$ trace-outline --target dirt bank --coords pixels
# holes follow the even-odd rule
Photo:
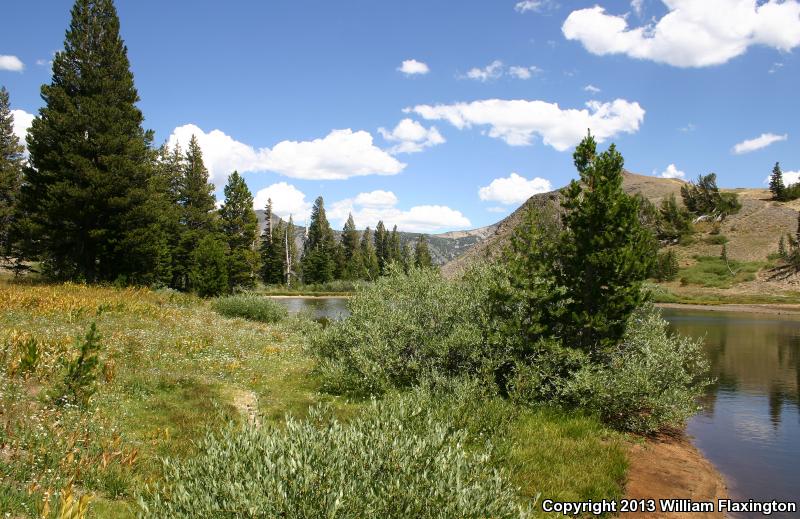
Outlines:
[[[648,440],[644,443],[632,445],[630,449],[630,464],[626,498],[633,499],[650,499],[667,498],[690,499],[694,501],[716,501],[727,496],[727,489],[723,478],[712,465],[691,443],[686,437],[664,437]],[[677,518],[686,517],[687,513],[660,513],[632,513],[620,514],[626,518]],[[720,513],[696,513],[690,515],[692,519],[721,518],[725,516]]]
[[[776,315],[800,316],[800,305],[796,304],[730,304],[708,305],[673,303],[660,303],[655,306],[662,308],[668,308],[688,310],[697,310],[719,312],[729,312],[756,313]]]

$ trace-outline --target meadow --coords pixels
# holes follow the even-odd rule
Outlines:
[[[226,436],[261,435],[292,438],[286,422],[328,431],[331,423],[314,418],[322,412],[348,435],[358,433],[383,404],[368,398],[349,398],[324,392],[307,344],[321,331],[318,323],[299,317],[287,317],[271,323],[220,315],[212,302],[172,291],[65,284],[0,284],[0,509],[9,517],[59,517],[64,510],[84,507],[85,517],[115,517],[158,516],[153,498],[173,463],[204,464],[202,456],[211,443]],[[477,463],[500,479],[520,510],[533,506],[538,496],[569,499],[596,499],[620,497],[625,489],[626,439],[588,415],[546,408],[521,408],[497,397],[488,397],[489,404],[470,409],[443,401],[426,404],[436,423],[449,424],[444,445],[467,463]],[[85,405],[61,402],[58,398],[92,323],[96,324],[100,345],[93,392]],[[420,441],[436,433],[426,421],[408,441]],[[388,412],[402,405],[403,395],[385,395]],[[144,512],[139,503],[150,503],[152,512]],[[396,419],[401,426],[416,413]]]

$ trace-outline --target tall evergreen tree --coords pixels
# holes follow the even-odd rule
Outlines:
[[[414,264],[414,254],[411,245],[407,242],[403,244],[401,251],[401,258],[400,262],[405,273],[408,273],[410,269]]]
[[[21,205],[26,218],[27,251],[38,255],[51,275],[92,281],[121,279],[133,282],[149,282],[160,260],[163,235],[157,227],[157,217],[148,205],[152,164],[149,148],[153,133],[142,130],[143,115],[136,105],[139,98],[135,88],[126,49],[119,32],[119,20],[112,0],[77,0],[72,9],[70,25],[66,33],[63,51],[57,53],[53,61],[51,83],[42,87],[41,94],[45,104],[31,125],[28,141],[30,162],[21,196]]]
[[[342,275],[342,279],[354,280],[364,278],[364,265],[360,247],[359,234],[356,229],[352,214],[350,214],[344,226],[341,241],[344,264]]]
[[[772,194],[773,200],[782,201],[786,199],[786,188],[783,181],[782,171],[778,162],[777,161],[771,173],[769,184],[769,188]]]
[[[380,274],[380,269],[377,256],[375,250],[371,231],[369,227],[367,227],[362,234],[360,243],[361,255],[364,269],[363,271],[365,279],[372,280],[376,279]]]
[[[638,217],[638,201],[624,192],[622,186],[624,159],[613,144],[606,152],[596,154],[596,140],[590,135],[578,145],[574,154],[574,163],[580,175],[580,182],[573,180],[563,192],[564,230],[559,241],[560,268],[556,268],[556,277],[559,285],[565,289],[566,312],[561,323],[567,342],[593,355],[601,356],[617,344],[625,332],[630,314],[647,299],[640,287],[652,268],[653,256],[652,236],[640,223]]]
[[[394,225],[392,230],[388,237],[387,254],[388,258],[390,262],[402,262],[402,248],[398,230],[396,225]]]
[[[374,235],[374,245],[379,267],[379,272],[381,275],[385,274],[389,261],[388,252],[388,234],[382,221],[378,221]]]
[[[313,205],[306,242],[303,253],[302,262],[303,281],[308,284],[329,282],[333,279],[336,267],[336,241],[327,219],[324,206],[324,201],[322,197],[318,197]]]
[[[22,172],[24,161],[23,148],[13,130],[13,115],[10,109],[10,101],[8,92],[5,87],[0,87],[0,257],[10,259],[10,256],[15,255],[12,249],[12,227],[14,223],[22,177]]]
[[[430,268],[433,264],[430,252],[426,235],[421,234],[416,242],[414,259],[414,263],[417,268]]]
[[[255,283],[255,277],[258,270],[258,255],[254,248],[257,237],[258,224],[257,217],[253,208],[253,196],[242,177],[235,171],[228,177],[228,182],[224,189],[225,200],[220,210],[222,232],[228,245],[228,282],[230,287],[252,288]]]
[[[261,259],[261,279],[266,284],[280,284],[284,282],[284,269],[283,230],[282,223],[279,219],[277,225],[273,225],[272,199],[268,199],[265,209],[265,224],[264,231],[261,237],[260,253]]]
[[[192,289],[189,274],[193,268],[193,253],[202,238],[218,232],[218,222],[215,208],[216,202],[213,185],[209,183],[209,174],[203,160],[202,151],[194,134],[190,140],[188,148],[183,161],[183,166],[178,191],[178,201],[181,208],[180,224],[181,222],[180,240],[175,254],[173,272],[175,288],[186,290]]]
[[[299,263],[299,259],[295,237],[296,229],[294,225],[292,214],[290,216],[284,232],[285,260],[284,262],[285,272],[284,271],[286,285],[290,287],[292,279],[296,279],[301,269]]]

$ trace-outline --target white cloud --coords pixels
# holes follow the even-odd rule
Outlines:
[[[783,177],[784,185],[788,187],[789,186],[800,182],[800,171],[783,171]],[[769,177],[768,176],[765,182],[769,182]]]
[[[596,94],[601,92],[601,89],[593,85],[590,84],[584,87],[584,91],[588,92],[592,94]]]
[[[493,180],[490,184],[479,189],[479,196],[481,200],[497,202],[506,205],[522,203],[535,194],[552,191],[552,186],[551,181],[538,177],[529,180],[521,176],[516,173],[512,172],[509,177],[499,178]]]
[[[395,128],[390,131],[382,127],[377,130],[385,140],[397,144],[388,151],[393,154],[400,153],[413,153],[422,151],[425,148],[434,146],[445,142],[444,138],[439,132],[436,127],[425,128],[422,124],[409,118],[405,118],[399,122]]]
[[[24,146],[26,145],[26,139],[27,133],[35,117],[36,116],[23,110],[17,109],[13,109],[11,112],[13,119],[13,132],[18,138],[20,143]]]
[[[403,210],[395,206],[398,202],[397,198],[392,192],[382,191],[374,191],[369,193],[360,193],[355,198],[345,199],[331,204],[327,211],[328,218],[339,228],[343,226],[349,214],[352,214],[357,227],[362,229],[368,226],[374,229],[378,221],[382,221],[390,230],[395,224],[400,231],[430,233],[450,229],[461,229],[470,227],[471,223],[462,213],[446,206],[436,205],[426,205],[414,206],[407,210]]]
[[[508,68],[508,73],[512,76],[518,79],[526,80],[531,78],[533,74],[541,72],[541,69],[535,66],[524,67],[522,66],[512,66]]]
[[[0,70],[3,70],[15,72],[21,72],[25,69],[24,64],[18,57],[11,55],[0,55]]]
[[[503,64],[500,60],[496,60],[483,68],[471,68],[466,74],[467,78],[485,82],[492,79],[496,79],[502,76],[503,72]]]
[[[268,199],[272,199],[272,208],[273,212],[282,218],[288,220],[289,216],[293,216],[294,222],[305,222],[312,208],[312,204],[305,199],[305,194],[292,185],[285,182],[280,182],[271,185],[258,191],[254,197],[254,209],[264,209]]]
[[[696,130],[696,125],[692,123],[689,123],[684,127],[679,128],[680,131],[685,133],[692,132]]]
[[[633,9],[636,14],[641,17],[643,13],[644,1],[645,0],[631,0],[630,4],[632,9]]]
[[[459,129],[470,128],[474,125],[489,125],[489,137],[502,139],[508,144],[514,146],[530,145],[535,135],[539,135],[544,143],[560,151],[565,151],[578,143],[586,134],[588,128],[599,142],[624,132],[635,133],[644,119],[645,111],[638,103],[619,99],[608,103],[588,102],[585,109],[561,109],[558,104],[541,101],[488,99],[474,102],[445,105],[421,105],[404,109],[406,113],[413,112],[428,120],[446,120]]]
[[[562,32],[567,39],[580,41],[588,51],[596,55],[623,54],[633,58],[650,60],[679,67],[702,67],[722,64],[745,53],[750,46],[763,45],[783,51],[789,51],[800,44],[800,3],[796,0],[662,0],[669,12],[658,21],[639,27],[629,27],[625,15],[609,15],[601,5],[573,11],[563,23]]]
[[[782,62],[775,62],[770,68],[768,71],[769,74],[773,74],[777,72],[785,66]]]
[[[787,140],[788,136],[787,134],[781,135],[770,133],[764,133],[758,137],[740,142],[733,147],[733,153],[738,154],[743,154],[755,151],[766,147],[776,142]]]
[[[407,75],[423,75],[429,73],[430,69],[426,63],[418,61],[414,59],[404,60],[401,65],[397,70]]]
[[[663,178],[678,179],[685,179],[686,175],[684,171],[678,170],[675,164],[671,164],[662,172],[658,175]]]
[[[381,190],[375,190],[375,191],[364,193],[359,193],[354,200],[354,204],[369,207],[391,207],[397,204],[398,200],[396,196],[393,192]]]
[[[229,174],[235,170],[242,172],[272,171],[291,178],[318,180],[335,180],[367,175],[394,175],[403,170],[405,165],[386,152],[375,146],[371,134],[365,131],[353,131],[349,129],[333,130],[325,137],[308,141],[282,141],[271,148],[256,148],[235,140],[218,129],[207,133],[195,125],[188,124],[176,128],[168,140],[170,147],[179,142],[185,150],[191,137],[195,135],[203,152],[205,163],[209,170],[212,182],[218,187],[224,184]]]
[[[515,5],[515,10],[521,13],[530,12],[539,12],[549,7],[553,6],[552,0],[524,0],[518,1]]]

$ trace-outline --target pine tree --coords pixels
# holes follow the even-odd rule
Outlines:
[[[401,244],[398,230],[395,224],[391,233],[389,234],[388,239],[387,254],[389,262],[402,262],[402,255]]]
[[[376,279],[380,274],[380,269],[374,245],[371,231],[368,226],[364,231],[361,237],[360,246],[364,269],[364,278],[370,280]]]
[[[199,240],[197,247],[192,253],[190,283],[196,293],[203,297],[216,296],[226,292],[228,288],[228,263],[226,257],[226,246],[219,234],[209,233]]]
[[[264,231],[261,237],[260,255],[261,257],[261,279],[266,284],[280,284],[284,283],[285,268],[284,229],[282,222],[279,220],[277,224],[273,225],[272,199],[268,199],[265,209],[265,224]]]
[[[388,236],[383,222],[379,220],[374,235],[374,245],[378,262],[380,275],[384,275],[389,262],[388,253]]]
[[[136,105],[139,98],[135,88],[126,49],[119,32],[119,20],[112,0],[77,0],[72,9],[71,22],[64,41],[64,50],[56,54],[52,68],[52,81],[40,91],[45,104],[29,131],[30,167],[26,169],[21,199],[25,222],[27,252],[39,255],[48,273],[59,278],[85,279],[89,281],[120,280],[137,283],[149,282],[159,262],[163,236],[157,228],[157,217],[148,206],[152,168],[150,145],[153,133],[142,130],[143,115]]]
[[[430,253],[426,235],[422,234],[418,239],[415,248],[414,263],[417,268],[430,268],[432,265],[432,259]]]
[[[404,272],[407,274],[411,268],[414,264],[414,256],[411,245],[407,242],[403,244],[401,251],[401,264]]]
[[[336,267],[336,243],[333,232],[328,222],[325,211],[323,198],[318,196],[313,206],[308,231],[308,235],[303,253],[302,261],[303,281],[308,284],[329,282],[333,279]]]
[[[573,345],[595,356],[602,356],[617,344],[625,332],[630,314],[647,299],[640,287],[651,270],[654,247],[651,234],[638,221],[638,202],[622,190],[624,159],[613,144],[606,152],[596,154],[596,141],[590,134],[577,147],[573,156],[575,165],[580,175],[580,182],[574,181],[563,191],[564,225],[566,229],[559,241],[560,268],[555,269],[557,281],[566,291],[566,314],[561,324],[565,333],[566,343]]]
[[[193,253],[202,239],[207,236],[218,232],[218,222],[215,208],[216,202],[213,185],[208,182],[209,174],[203,162],[202,150],[193,134],[183,161],[183,166],[178,189],[178,201],[181,208],[181,214],[180,221],[181,225],[180,238],[174,259],[173,275],[175,287],[182,290],[192,289],[188,274],[192,271]]]
[[[782,171],[778,162],[777,161],[771,173],[769,184],[769,188],[772,194],[773,200],[782,201],[786,199],[786,188],[783,181]]]
[[[342,279],[353,280],[364,278],[364,265],[359,240],[359,234],[356,229],[352,214],[350,214],[344,226],[341,241],[344,264]]]
[[[13,130],[13,114],[11,113],[9,95],[5,87],[0,87],[0,257],[10,261],[10,256],[16,255],[12,248],[12,232],[22,179],[22,172],[24,161],[23,148]]]
[[[228,282],[230,288],[238,287],[249,288],[254,287],[259,258],[254,248],[257,237],[258,223],[257,217],[253,208],[253,196],[242,177],[235,171],[228,177],[228,182],[224,189],[225,200],[220,210],[222,232],[227,242],[228,248]]]

